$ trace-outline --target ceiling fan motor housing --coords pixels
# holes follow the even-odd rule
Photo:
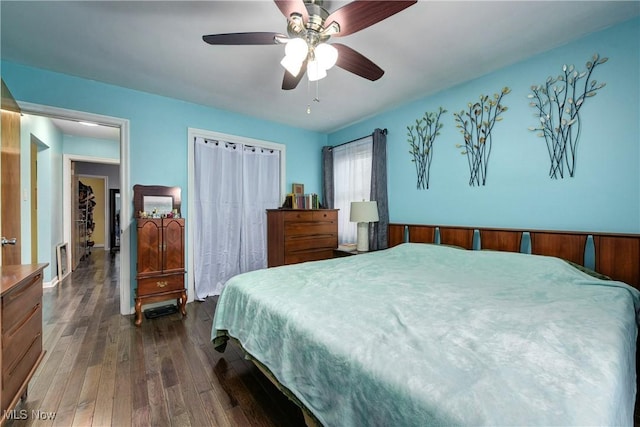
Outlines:
[[[302,17],[299,13],[294,13],[289,17],[287,30],[288,34],[291,38],[301,38],[305,40],[312,49],[319,44],[327,41],[330,37],[323,26],[326,19],[329,15],[328,11],[321,6],[321,2],[304,2],[309,15],[306,25],[303,21]]]

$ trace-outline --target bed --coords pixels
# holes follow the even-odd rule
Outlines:
[[[632,425],[636,390],[636,345],[640,292],[623,282],[598,278],[560,258],[515,252],[471,249],[477,229],[472,231],[471,238],[449,247],[447,233],[407,236],[408,226],[403,226],[403,238],[399,240],[391,226],[390,243],[400,243],[389,249],[356,256],[279,267],[242,274],[228,281],[217,304],[211,337],[217,349],[223,351],[228,339],[237,340],[249,357],[303,409],[309,422],[329,426],[522,425]],[[541,243],[530,235],[532,248]],[[410,240],[424,240],[430,243],[414,243]]]

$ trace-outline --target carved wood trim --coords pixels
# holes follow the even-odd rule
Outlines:
[[[173,209],[177,209],[180,214],[181,212],[181,187],[173,187],[154,185],[143,185],[137,184],[133,186],[134,194],[134,217],[138,217],[138,213],[143,210],[144,202],[144,196],[170,196],[173,200]]]

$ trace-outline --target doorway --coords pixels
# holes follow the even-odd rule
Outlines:
[[[63,233],[65,241],[71,241],[72,220],[71,203],[71,192],[72,182],[71,167],[72,161],[78,161],[113,164],[120,164],[119,172],[120,192],[122,200],[132,200],[132,194],[129,183],[129,121],[125,119],[36,104],[21,102],[20,107],[24,113],[42,116],[54,119],[60,119],[78,122],[92,122],[120,129],[119,145],[120,159],[118,160],[97,157],[89,155],[81,155],[63,154]],[[131,297],[130,256],[130,222],[125,218],[131,218],[131,208],[128,203],[123,203],[121,207],[121,221],[120,270],[119,280],[120,284],[120,311],[122,315],[129,315],[134,313],[133,301]]]

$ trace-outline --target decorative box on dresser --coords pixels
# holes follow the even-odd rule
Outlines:
[[[175,299],[182,315],[186,316],[185,261],[185,220],[174,216],[179,211],[180,199],[180,189],[176,187],[150,186],[135,185],[134,190],[134,207],[138,216],[136,221],[137,227],[137,271],[136,278],[137,284],[135,300],[135,325],[140,326],[142,322],[142,306],[145,304]],[[144,197],[155,198],[171,197],[172,208],[169,212],[155,213],[145,211]],[[144,218],[148,215],[159,215],[164,217],[156,218]]]
[[[307,210],[285,209],[268,209],[267,214],[267,230],[268,266],[272,267],[309,261],[328,259],[333,258],[333,252],[338,246],[338,209],[317,209]]]
[[[1,327],[0,343],[1,389],[1,413],[0,424],[4,423],[21,398],[26,398],[27,394],[28,384],[45,354],[42,345],[42,304],[43,270],[47,267],[48,263],[27,265],[6,265],[0,267],[1,277],[1,309],[0,313]]]

